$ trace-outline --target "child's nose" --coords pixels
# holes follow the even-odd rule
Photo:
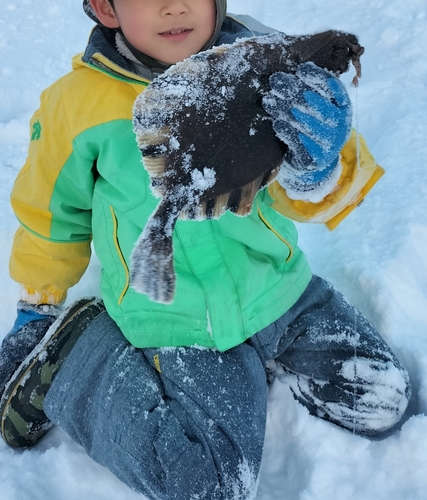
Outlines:
[[[167,15],[178,16],[182,14],[187,13],[189,9],[186,0],[164,0],[161,9],[161,15]]]

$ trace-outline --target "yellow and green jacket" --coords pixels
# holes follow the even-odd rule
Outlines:
[[[311,279],[311,272],[303,253],[297,245],[297,231],[289,216],[302,220],[331,210],[329,200],[325,209],[320,206],[297,206],[278,185],[273,184],[259,193],[249,216],[242,218],[227,212],[220,220],[202,221],[178,221],[174,234],[174,262],[178,286],[172,305],[154,303],[129,287],[129,259],[133,246],[158,202],[150,191],[148,175],[144,169],[132,127],[132,109],[136,96],[149,85],[149,80],[135,74],[125,58],[117,52],[111,31],[97,26],[92,33],[86,53],[73,58],[73,70],[42,93],[40,106],[31,121],[31,139],[27,161],[17,177],[11,196],[12,205],[20,224],[15,236],[10,262],[11,277],[23,286],[21,298],[32,303],[60,303],[65,300],[68,289],[79,281],[89,263],[92,244],[102,266],[101,289],[106,308],[131,344],[137,347],[152,347],[198,345],[225,350],[239,344],[283,315],[299,298]],[[354,144],[342,152],[343,174],[336,198],[341,204],[357,176]],[[236,21],[227,18],[226,23],[237,33]],[[371,170],[375,164],[366,151]],[[352,197],[355,205],[359,202],[356,195]]]

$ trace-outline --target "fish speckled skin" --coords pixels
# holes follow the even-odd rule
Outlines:
[[[269,76],[278,71],[294,73],[299,64],[309,61],[338,75],[348,70],[351,61],[360,77],[360,56],[364,50],[354,35],[336,31],[328,31],[323,33],[293,37],[279,33],[255,37],[197,54],[174,66],[153,81],[137,99],[134,108],[134,128],[143,157],[143,163],[150,175],[152,191],[162,199],[147,223],[133,251],[131,259],[131,285],[136,291],[146,294],[154,301],[169,303],[173,301],[175,282],[172,241],[173,228],[178,218],[191,219],[219,218],[227,209],[242,217],[250,213],[255,194],[276,176],[287,147],[274,133],[271,117],[262,107],[262,98],[269,90]]]

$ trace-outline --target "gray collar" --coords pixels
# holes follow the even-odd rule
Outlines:
[[[152,80],[170,67],[170,65],[156,60],[144,54],[128,44],[127,41],[119,29],[117,31],[115,37],[117,51],[130,62],[134,73],[146,79]]]

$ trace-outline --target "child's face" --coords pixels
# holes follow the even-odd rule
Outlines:
[[[137,49],[147,55],[164,63],[173,64],[182,60],[200,51],[210,39],[215,29],[216,17],[216,11],[215,0],[114,0],[114,11],[107,0],[91,0],[91,4],[99,19],[105,26],[112,28],[120,27],[129,43]]]

